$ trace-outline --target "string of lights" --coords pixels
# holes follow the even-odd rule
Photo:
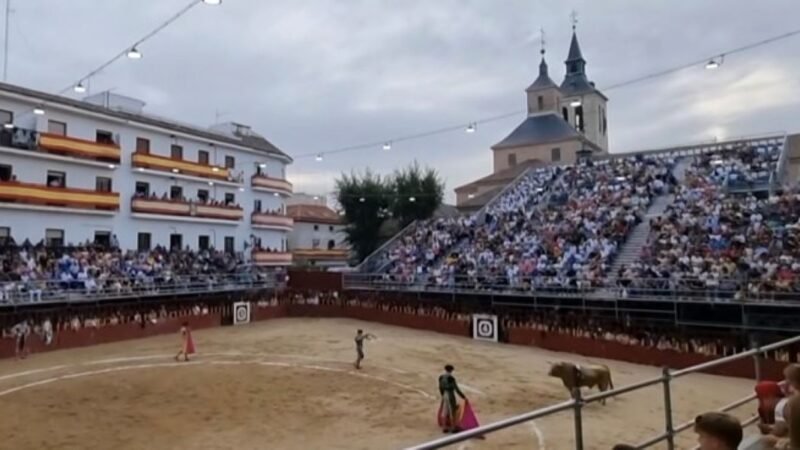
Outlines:
[[[474,133],[479,125],[517,116],[526,112],[524,109],[514,111],[480,119],[466,123],[386,139],[327,150],[304,153],[293,156],[294,160],[313,157],[319,162],[327,155],[336,154],[373,148],[381,148],[386,151],[391,150],[394,143],[419,139],[463,130],[468,133]],[[661,70],[642,75],[606,86],[602,90],[607,92],[662,77],[695,67],[702,66],[710,70],[718,68],[722,65],[726,56],[747,51],[796,36],[800,34],[800,28],[724,51],[702,58]]]
[[[105,69],[124,56],[134,60],[141,59],[144,55],[140,52],[139,47],[148,40],[152,38],[183,16],[199,4],[220,5],[223,0],[192,0],[165,21],[136,41],[131,45],[127,46],[120,52],[63,89],[58,92],[62,95],[72,89],[76,92],[81,93],[86,92],[86,87],[83,82],[88,83],[91,78],[101,72]]]

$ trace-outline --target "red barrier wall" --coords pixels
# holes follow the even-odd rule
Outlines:
[[[342,277],[342,273],[337,272],[311,271],[295,269],[291,269],[287,271],[289,277],[288,284],[289,288],[299,291],[314,291],[318,292],[327,291],[341,291],[343,286]]]
[[[148,323],[144,329],[140,324],[133,322],[98,328],[84,328],[76,331],[66,330],[54,332],[54,340],[48,347],[39,336],[31,334],[28,339],[28,349],[33,353],[80,347],[174,333],[178,332],[183,322],[188,322],[193,330],[215,327],[221,324],[221,314],[210,314],[203,316],[193,316],[162,319],[156,324]],[[1,339],[0,344],[0,358],[15,357],[15,339]],[[179,342],[176,336],[176,349]]]
[[[530,329],[513,327],[508,329],[508,341],[512,344],[533,346],[559,352],[576,353],[584,356],[617,360],[640,364],[681,369],[713,360],[719,358],[695,353],[682,353],[672,350],[661,350],[654,348],[627,345],[612,341],[598,340]],[[754,362],[752,358],[745,358],[706,370],[705,373],[755,379]],[[783,379],[782,371],[786,363],[768,359],[761,359],[761,379],[768,379],[779,380]]]
[[[580,354],[584,356],[617,360],[640,364],[681,369],[712,360],[716,358],[699,354],[680,353],[676,351],[626,345],[611,341],[597,340],[524,328],[511,327],[507,330],[509,343],[519,345],[533,346],[555,351]],[[251,320],[260,321],[286,317],[342,317],[461,336],[471,336],[470,323],[433,316],[424,316],[384,310],[379,308],[354,306],[285,304],[277,306],[259,307],[253,302],[251,309]],[[188,321],[193,330],[220,326],[222,322],[221,314],[216,312],[205,316],[194,316],[170,318],[153,325],[149,324],[144,328],[134,322],[106,327],[57,332],[53,343],[46,347],[38,336],[30,335],[29,348],[33,353],[113,342],[178,332],[182,323]],[[755,379],[753,359],[747,358],[709,369],[707,373]],[[774,360],[762,359],[761,364],[762,378],[778,380],[783,378],[782,371],[786,363]],[[0,358],[14,357],[14,339],[0,339]]]

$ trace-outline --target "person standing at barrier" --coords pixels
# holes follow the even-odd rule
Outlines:
[[[466,401],[466,397],[460,389],[457,383],[456,379],[453,375],[454,367],[449,364],[444,367],[445,373],[439,376],[438,382],[441,399],[439,411],[439,423],[444,433],[455,433],[459,431],[460,416],[458,402],[455,395]]]
[[[29,353],[27,345],[28,337],[30,335],[31,329],[26,319],[23,321],[14,326],[12,330],[16,340],[15,354],[18,359],[23,359],[27,357]]]
[[[363,344],[364,340],[374,339],[377,337],[369,333],[364,333],[362,329],[358,329],[354,340],[355,342],[357,354],[357,358],[354,364],[355,368],[361,370],[361,362],[365,357],[363,349]]]
[[[182,343],[181,348],[175,357],[176,362],[183,356],[185,361],[189,361],[189,355],[195,353],[195,348],[191,334],[191,331],[188,322],[183,322],[180,330],[182,339]]]
[[[728,414],[719,412],[710,412],[697,416],[694,422],[694,430],[698,437],[698,442],[700,450],[737,450],[743,438],[743,432],[741,424],[738,419]]]
[[[774,447],[778,437],[786,436],[787,430],[787,426],[785,417],[788,410],[788,400],[779,384],[773,381],[762,381],[757,384],[755,388],[756,395],[759,403],[758,410],[760,421],[758,425],[759,429],[765,435],[765,442]]]

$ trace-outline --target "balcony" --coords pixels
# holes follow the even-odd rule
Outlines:
[[[178,217],[208,219],[222,220],[235,222],[243,219],[244,213],[243,209],[238,207],[198,203],[189,201],[179,200],[165,199],[154,197],[147,198],[139,197],[133,197],[131,205],[131,211],[135,213],[150,214]]]
[[[11,129],[0,129],[0,146],[16,150],[7,150],[17,153],[21,151],[29,152],[34,155],[45,156],[44,154],[54,155],[58,157],[67,157],[99,163],[110,163],[119,164],[121,160],[121,149],[115,142],[104,143],[48,133],[40,133],[34,130],[15,127]]]
[[[255,265],[262,266],[287,266],[292,264],[292,254],[287,252],[275,252],[264,250],[254,250],[252,252],[252,260]]]
[[[328,250],[320,249],[296,249],[292,252],[295,258],[309,260],[324,260],[345,261],[349,259],[350,253],[348,249],[332,249]]]
[[[252,187],[257,190],[263,190],[273,192],[284,195],[289,196],[292,194],[293,190],[292,184],[286,180],[268,177],[264,175],[254,174],[251,179]]]
[[[229,169],[222,167],[203,164],[200,163],[143,153],[134,153],[132,156],[132,166],[139,168],[143,168],[172,173],[177,173],[211,179],[229,181],[231,173]]]
[[[0,181],[0,202],[51,207],[73,208],[87,210],[114,211],[119,210],[120,198],[118,193],[72,188],[52,187],[41,184],[24,183],[15,181]]]
[[[294,222],[292,218],[284,215],[280,215],[254,212],[251,216],[251,223],[253,228],[271,229],[287,231],[291,231],[293,227]]]

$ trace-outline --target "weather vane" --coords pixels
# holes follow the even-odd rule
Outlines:
[[[545,52],[546,40],[546,36],[543,27],[541,29],[540,27],[541,44],[541,48],[540,52],[544,57]]]
[[[570,15],[572,23],[572,28],[575,32],[578,21],[578,15],[577,11],[573,10]]]

